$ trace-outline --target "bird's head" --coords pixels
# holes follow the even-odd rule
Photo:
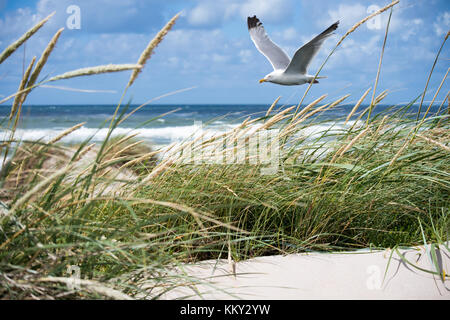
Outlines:
[[[273,80],[273,76],[270,72],[270,74],[266,75],[264,78],[259,80],[259,83],[267,82],[271,82]]]
[[[259,79],[259,83],[268,82],[276,82],[278,78],[283,72],[283,70],[275,70],[273,71],[260,80]]]

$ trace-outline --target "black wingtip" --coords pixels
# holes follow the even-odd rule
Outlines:
[[[334,23],[324,31],[320,34],[323,35],[328,35],[330,34],[337,29],[340,21],[337,21]]]
[[[253,17],[248,17],[247,20],[248,25],[248,29],[256,28],[257,26],[262,25],[262,24],[258,18],[257,18],[255,14]]]
[[[326,31],[335,31],[337,29],[340,22],[339,20],[337,21],[330,26]]]

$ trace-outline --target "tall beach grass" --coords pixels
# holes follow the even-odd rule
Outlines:
[[[182,264],[208,259],[228,258],[230,262],[265,255],[318,251],[352,250],[362,248],[393,248],[430,243],[445,244],[449,237],[450,186],[449,119],[448,105],[443,104],[437,114],[429,115],[419,122],[413,110],[414,99],[408,104],[379,113],[373,112],[386,96],[387,91],[376,95],[377,75],[369,108],[360,109],[371,88],[364,91],[347,118],[324,121],[320,116],[341,104],[347,96],[325,103],[326,96],[315,98],[308,106],[301,104],[293,106],[278,106],[278,98],[261,117],[244,120],[241,125],[221,136],[199,138],[156,150],[133,135],[111,137],[116,127],[135,112],[120,101],[110,123],[108,135],[101,144],[92,144],[90,138],[76,146],[64,145],[58,140],[80,128],[82,124],[69,129],[51,141],[18,141],[15,136],[21,108],[29,92],[50,81],[58,81],[77,76],[93,76],[100,73],[133,70],[125,91],[129,90],[155,48],[176,22],[176,15],[149,44],[137,64],[111,65],[76,70],[39,82],[39,74],[47,60],[35,66],[33,60],[17,92],[4,99],[0,103],[14,100],[11,121],[2,121],[6,134],[2,144],[3,166],[0,177],[0,297],[4,299],[120,299],[139,298],[158,299],[161,294],[179,286],[193,286],[197,279],[172,271]],[[258,164],[249,157],[238,163],[230,164],[188,162],[182,151],[192,146],[194,154],[215,151],[215,156],[235,155],[239,138],[249,143],[259,131],[277,131],[276,140],[280,142],[280,168],[277,174],[261,175],[264,164]],[[360,25],[376,15],[372,14],[347,32],[336,47]],[[318,133],[311,129],[319,123],[331,128]],[[79,267],[80,281],[70,276],[74,266]],[[51,55],[56,35],[42,55]],[[6,51],[4,60],[18,48],[20,41]],[[376,13],[380,14],[396,5],[396,1]],[[223,139],[232,142],[224,150]],[[345,126],[337,126],[338,121],[345,122]],[[33,31],[44,24],[45,19]]]

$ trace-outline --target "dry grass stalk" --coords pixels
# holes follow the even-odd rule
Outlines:
[[[446,101],[448,101],[448,109],[447,111],[449,115],[450,113],[450,89],[446,94],[440,105],[436,114],[440,114],[443,107]],[[438,124],[443,120],[441,119],[440,119]]]
[[[120,300],[133,300],[131,297],[119,291],[106,286],[96,281],[90,280],[80,279],[74,280],[74,278],[54,277],[48,277],[39,279],[39,281],[44,282],[53,282],[62,283],[70,285],[78,284],[86,289],[86,290],[103,295],[113,299]]]
[[[347,124],[350,119],[354,114],[357,110],[368,94],[370,92],[371,88],[370,88],[366,90],[366,91],[363,95],[358,101],[347,117],[344,124]]]
[[[133,138],[139,135],[139,133],[140,132],[129,135],[126,135],[118,141],[113,143],[112,143],[108,146],[107,147],[103,153],[106,154],[108,154],[116,145],[120,145]]]
[[[132,149],[134,147],[143,143],[145,142],[142,140],[139,141],[137,141],[126,146],[120,150],[115,153],[111,158],[112,159],[116,158],[117,157],[121,154],[128,150]],[[121,145],[117,143],[114,145],[119,146]]]
[[[220,144],[225,140],[229,140],[228,139],[236,141],[240,138],[245,135],[255,127],[249,126],[252,124],[259,121],[259,119],[257,118],[252,120],[251,121],[249,116],[248,118],[244,120],[241,124],[230,132],[227,132],[219,135],[212,138],[211,139],[217,140],[218,138],[217,144],[220,148]],[[270,126],[274,124],[274,123],[268,124],[270,123],[266,123],[266,125],[262,125],[251,134],[251,135],[257,131],[263,129],[265,126],[270,125]],[[290,116],[285,116],[281,119],[277,119],[276,118],[277,122],[286,118]],[[220,138],[224,138],[221,141]],[[273,118],[272,116],[271,121]]]
[[[0,55],[0,64],[3,62],[12,54],[26,41],[38,31],[55,13],[55,11],[48,16],[33,27],[30,29],[16,41],[5,49]]]
[[[33,86],[36,82],[39,75],[47,61],[57,42],[64,28],[62,28],[58,30],[49,43],[38,61],[34,70],[30,77],[30,79],[28,83],[28,87]]]
[[[409,134],[407,138],[406,136],[405,142],[401,148],[398,151],[395,155],[391,160],[389,164],[389,167],[393,165],[397,160],[403,152],[405,149],[409,144],[411,140],[409,138]]]
[[[152,170],[152,171],[142,182],[142,184],[144,184],[148,182],[152,179],[159,175],[170,166],[174,163],[171,159],[167,159],[166,161],[162,162]]]
[[[128,167],[146,160],[151,159],[160,152],[159,149],[158,151],[154,151],[150,153],[144,155],[140,157],[126,163],[120,167],[119,171],[124,168]]]
[[[372,106],[376,106],[378,104],[388,95],[388,90],[385,90],[382,92],[376,97],[374,102]]]
[[[428,142],[437,146],[438,146],[444,150],[448,152],[450,152],[450,147],[447,146],[437,141],[421,135],[417,134],[416,137],[418,137]]]
[[[55,89],[59,90],[72,92],[89,93],[117,93],[117,91],[115,90],[104,90],[84,89],[80,89],[68,87],[60,86],[49,85],[43,84],[38,85],[42,88],[46,88]]]
[[[278,137],[279,137],[279,139],[286,137],[292,134],[297,132],[298,130],[296,127],[301,123],[307,120],[309,116],[309,115],[306,117],[302,117],[302,118],[297,120],[296,122],[292,123],[281,131]],[[329,105],[329,103],[318,108],[319,109],[318,112],[328,107]]]
[[[374,135],[374,139],[375,138],[379,135],[380,132],[383,128],[385,123],[388,118],[388,115],[385,115],[382,119]]]
[[[36,60],[36,57],[33,57],[33,58],[25,72],[22,79],[18,90],[19,92],[23,90],[25,88],[29,78],[32,69]],[[14,100],[11,110],[9,118],[10,122],[11,121],[15,114],[19,106],[22,96],[23,95],[17,95]]]
[[[259,130],[263,130],[271,127],[275,124],[289,117],[291,117],[291,115],[286,115],[288,112],[293,110],[296,106],[294,105],[278,113],[274,116],[270,118],[267,122],[258,128],[255,132]]]
[[[35,194],[52,182],[58,177],[65,174],[67,172],[72,169],[74,164],[69,164],[64,168],[60,170],[59,170],[42,181],[35,186],[29,191],[19,199],[16,201],[14,205],[9,212],[14,213],[17,209],[19,207],[23,204]]]
[[[34,88],[33,87],[32,85],[32,87],[28,87],[22,90],[18,91],[13,94],[1,100],[0,101],[0,105],[13,98],[29,91]]]
[[[259,131],[268,129],[275,125],[277,123],[281,121],[291,117],[291,115],[278,115],[272,118],[265,124],[258,128],[254,133],[256,133],[256,131]]]
[[[111,171],[112,170],[111,165],[113,165],[118,162],[124,161],[130,157],[126,155],[122,156],[121,156],[109,159],[103,162],[101,167],[99,167],[99,170],[106,169],[109,171]],[[105,172],[104,172],[100,177],[107,175]]]
[[[442,50],[448,38],[449,33],[448,32],[438,51],[428,77],[424,90],[422,94],[421,101],[419,105],[419,109],[418,109],[416,121],[420,120],[419,119],[422,107],[425,97],[428,87],[429,83],[435,67],[437,63]]]
[[[96,146],[96,143],[92,143],[92,144],[83,149],[78,155],[75,160],[76,161],[80,160],[83,157]]]
[[[248,117],[244,120],[240,126],[242,128],[243,128],[248,125],[249,122],[251,118],[250,116]]]
[[[29,81],[28,81],[26,90],[22,96],[20,104],[21,103],[22,105],[25,101],[29,93],[33,88],[40,74],[49,57],[55,46],[64,28],[62,28],[58,30],[49,43],[38,61],[34,70],[30,77]]]
[[[229,223],[225,223],[213,218],[213,215],[203,211],[201,212],[181,204],[171,202],[151,200],[149,199],[133,199],[127,198],[126,201],[132,201],[131,205],[140,204],[144,203],[157,205],[188,213],[192,215],[202,225],[200,218],[206,221],[213,223],[218,226],[224,227],[228,229],[246,234],[250,233],[233,225]]]
[[[357,23],[351,28],[347,31],[345,35],[340,39],[336,46],[337,47],[341,44],[346,37],[352,33],[360,26],[369,20],[378,15],[382,13],[400,2],[397,0],[395,1],[375,12],[363,19]]]
[[[31,222],[26,226],[22,226],[22,228],[18,231],[15,233],[3,243],[0,245],[0,249],[2,249],[23,233],[29,228],[30,228],[36,224],[36,223],[41,221],[45,219],[50,216],[49,214],[44,211],[43,209],[38,210],[45,214],[44,215],[37,219]],[[36,206],[32,205],[32,206],[36,208]]]
[[[329,108],[329,109],[333,108],[339,104],[350,96],[350,94],[348,94],[344,96],[332,103],[331,104]]]
[[[296,126],[305,121],[311,116],[318,112],[319,112],[327,108],[330,104],[329,103],[324,105],[323,105],[318,108],[305,116],[302,117],[295,122],[286,127],[280,135],[280,138],[288,135],[291,133],[296,131]]]
[[[293,117],[292,122],[296,120],[302,116],[306,113],[312,108],[320,102],[327,97],[327,94],[325,94],[320,97],[312,102],[303,109],[303,110]]]
[[[149,43],[145,49],[142,53],[137,63],[144,66],[148,60],[151,56],[154,50],[164,38],[174,25],[180,14],[178,13],[167,23]],[[141,70],[136,68],[132,74],[128,83],[127,88],[131,86],[137,78]]]
[[[172,150],[173,146],[170,149],[173,156],[182,150],[185,150],[186,146],[197,146],[199,141],[200,141],[203,143],[204,140],[203,140],[206,134],[206,132],[204,132],[201,134],[196,138],[193,141],[184,143],[185,144],[180,144],[177,149]]]
[[[442,87],[447,78],[448,74],[450,70],[450,68],[448,68],[446,73],[441,82],[440,85],[437,90],[428,108],[427,109],[422,121],[424,121],[430,110],[434,102]],[[445,102],[445,99],[444,100]]]
[[[331,161],[332,163],[336,160],[338,159],[344,154],[359,140],[364,136],[365,136],[370,129],[371,128],[366,128],[366,129],[362,131],[356,136],[345,146],[344,146],[338,150],[334,156]]]
[[[379,104],[388,94],[389,93],[388,90],[385,90],[379,94],[375,99],[374,103],[368,106],[358,117],[355,121],[350,130],[354,130],[353,129],[366,113],[371,112],[375,106]],[[370,91],[370,88],[369,89]],[[368,118],[369,120],[369,117]]]
[[[228,262],[230,269],[231,274],[236,278],[236,262],[233,260],[231,250],[231,244],[229,240],[228,241]]]
[[[297,125],[302,122],[314,115],[328,108],[331,105],[328,103],[326,104],[321,106],[314,110],[313,110],[305,115],[300,119],[294,123],[294,126]]]
[[[112,64],[108,64],[110,65],[105,65],[93,67],[83,68],[68,72],[56,76],[49,79],[47,82],[51,82],[59,80],[68,79],[77,77],[108,73],[118,72],[130,70],[137,70],[142,68],[142,65],[138,64],[122,64],[118,65]]]
[[[367,120],[367,125],[369,122],[371,117],[372,109],[375,103],[375,96],[378,84],[384,54],[389,28],[393,10],[392,6],[391,8],[388,20],[386,27],[385,35],[384,39],[380,56],[378,68],[376,77],[373,91],[371,101],[370,108]]]
[[[206,142],[213,142],[217,140],[218,145],[219,144],[223,142],[223,140],[230,136],[236,139],[241,136],[244,132],[248,132],[251,127],[244,128],[251,123],[253,122],[249,120],[252,118],[251,117],[247,117],[239,126],[235,128],[228,132],[223,133],[212,137],[205,141]],[[253,120],[257,120],[259,119],[255,119]]]
[[[369,112],[371,106],[369,105],[357,118],[353,124],[350,129],[350,131],[353,130],[353,129],[360,121],[365,114]]]
[[[164,154],[168,154],[171,150],[172,151],[175,146],[180,145],[176,142],[174,142],[162,149],[160,149],[160,153]],[[184,143],[183,146],[185,145]]]
[[[59,141],[68,135],[82,127],[82,126],[86,124],[86,122],[85,122],[78,124],[66,130],[48,142],[48,145],[51,145]]]
[[[236,136],[237,139],[240,139],[241,137],[246,135],[252,128],[253,127],[249,127],[245,128],[244,130],[244,128],[241,130],[239,132]]]
[[[350,96],[349,94],[348,94],[344,96],[330,104],[327,104],[320,107],[310,112],[300,119],[295,124],[294,122],[294,126],[316,114],[322,111],[325,111],[333,108],[339,104]]]
[[[446,98],[448,102],[447,113],[450,114],[450,97],[448,92]]]
[[[267,111],[265,115],[266,117],[269,116],[269,115],[273,109],[277,104],[281,98],[281,96],[279,96],[273,103]]]

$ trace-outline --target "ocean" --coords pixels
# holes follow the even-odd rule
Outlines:
[[[142,108],[119,125],[114,134],[139,133],[139,137],[149,141],[155,146],[162,146],[190,138],[198,129],[200,120],[206,128],[214,133],[220,133],[228,131],[236,126],[249,116],[253,118],[264,116],[270,105],[221,105],[217,104],[201,105],[175,104],[171,105],[149,105]],[[109,124],[109,120],[115,111],[116,105],[25,105],[22,110],[22,115],[16,135],[16,139],[27,140],[35,140],[39,139],[48,140],[74,125],[85,122],[84,126],[63,139],[64,143],[79,143],[92,136],[92,141],[97,142],[105,138]],[[343,121],[354,105],[343,105],[327,111],[321,115],[321,120],[330,120]],[[1,128],[5,128],[8,115],[11,107],[3,105],[0,109]],[[373,115],[386,111],[391,106],[385,105],[378,105],[375,109]],[[134,110],[139,105],[130,105],[127,112]],[[417,105],[409,109],[412,114],[417,111]],[[439,108],[435,106],[431,109],[431,114]],[[161,117],[162,115],[175,110],[177,111]],[[365,106],[361,106],[358,110],[364,110]],[[429,105],[424,105],[421,109],[425,109]]]

